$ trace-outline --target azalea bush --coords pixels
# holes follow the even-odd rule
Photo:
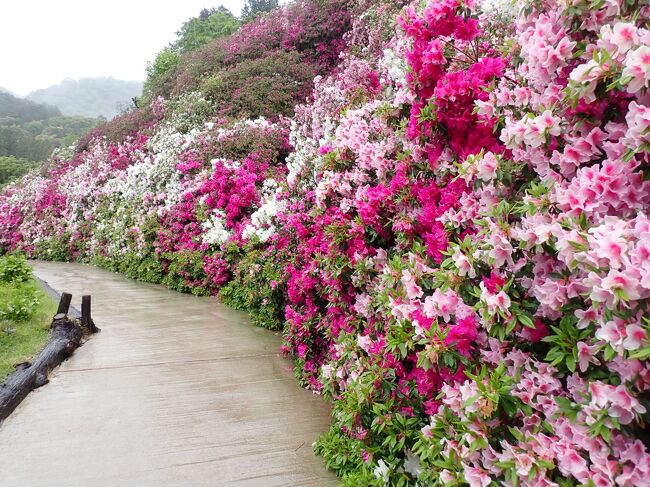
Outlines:
[[[41,174],[30,174],[0,195],[0,250],[21,250],[34,257],[92,262],[134,277],[196,294],[214,294],[233,307],[249,311],[255,324],[284,332],[283,352],[293,359],[299,383],[333,402],[333,425],[314,446],[347,485],[595,485],[647,486],[650,467],[646,427],[649,417],[650,179],[650,52],[649,7],[644,2],[516,2],[435,0],[406,6],[402,1],[298,2],[261,17],[219,42],[210,59],[220,70],[200,65],[211,44],[179,60],[176,96],[152,99],[148,124],[115,141],[97,133],[71,154],[59,154]]]

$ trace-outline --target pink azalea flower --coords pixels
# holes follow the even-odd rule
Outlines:
[[[590,323],[594,321],[598,318],[598,314],[596,310],[592,308],[588,308],[590,309],[584,310],[577,309],[579,310],[574,311],[574,315],[578,318],[577,327],[579,329],[583,329],[588,327]]]
[[[650,82],[650,46],[644,45],[628,52],[625,61],[625,66],[622,72],[622,76],[631,78],[627,86],[628,93],[636,93],[642,89],[647,88]]]
[[[481,293],[481,299],[486,303],[488,312],[489,314],[494,315],[499,310],[507,313],[511,305],[510,297],[503,290],[495,294],[490,292],[486,288],[484,282],[480,283]]]
[[[621,345],[627,350],[635,350],[639,348],[646,343],[647,339],[647,331],[638,325],[634,324],[627,325],[625,332],[627,336]]]
[[[373,343],[372,339],[367,335],[359,335],[357,338],[357,342],[358,346],[362,349],[367,353],[368,353]]]
[[[489,474],[484,470],[478,467],[470,467],[467,465],[463,464],[463,474],[466,480],[470,487],[486,487],[492,483],[492,480]]]
[[[477,172],[476,176],[483,181],[488,182],[496,177],[499,163],[494,154],[490,152],[488,152],[476,163],[477,167]]]
[[[595,337],[611,345],[616,349],[620,350],[623,342],[626,336],[625,325],[620,319],[615,319],[609,321],[597,329]]]
[[[408,297],[411,301],[418,299],[423,296],[423,292],[421,288],[416,284],[414,277],[409,270],[405,269],[402,272],[402,282]]]
[[[578,354],[578,359],[577,361],[579,370],[584,373],[588,368],[590,363],[597,365],[600,365],[600,361],[594,356],[594,351],[598,347],[587,345],[584,341],[580,341],[576,343]]]

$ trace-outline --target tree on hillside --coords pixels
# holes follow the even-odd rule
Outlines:
[[[11,156],[8,157],[0,156],[0,187],[4,186],[4,185],[17,179],[31,169],[37,166],[35,163],[27,160],[18,158]]]
[[[195,50],[210,41],[216,38],[231,34],[236,31],[240,24],[239,20],[224,6],[211,9],[203,9],[200,13],[198,17],[194,17],[185,22],[181,28],[177,33],[178,39],[171,47],[182,53]]]
[[[20,174],[13,169],[25,166],[24,160],[35,162],[45,160],[51,153],[54,148],[69,145],[82,134],[96,124],[95,120],[83,117],[66,117],[61,115],[61,111],[56,107],[38,103],[13,96],[7,93],[0,93],[0,158],[4,158],[0,170],[0,184]],[[6,157],[14,157],[10,162]]]
[[[143,89],[143,93],[146,97],[152,93],[163,93],[167,91],[164,87],[170,84],[173,79],[173,74],[178,64],[180,57],[179,53],[171,47],[166,47],[157,54],[155,60],[147,64],[146,70],[147,76]]]
[[[257,15],[268,12],[278,7],[279,4],[278,0],[247,0],[241,12],[241,17],[244,22],[252,21]]]
[[[185,22],[177,33],[177,40],[160,51],[153,62],[148,63],[146,70],[147,76],[144,86],[143,92],[145,99],[144,104],[148,103],[148,98],[154,93],[165,95],[169,93],[174,80],[175,72],[182,54],[195,50],[217,38],[229,35],[236,31],[241,23],[227,8],[222,6],[211,9],[203,9],[197,17],[191,18]]]

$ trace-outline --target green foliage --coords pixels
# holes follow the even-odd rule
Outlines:
[[[17,179],[33,168],[38,167],[35,163],[27,160],[18,158],[11,156],[4,157],[0,155],[0,187]]]
[[[35,312],[39,304],[39,301],[31,291],[32,287],[20,286],[21,293],[17,293],[8,300],[0,304],[0,320],[8,320],[14,322],[22,322],[31,318]]]
[[[332,426],[329,431],[319,437],[314,447],[316,453],[324,458],[327,468],[333,470],[340,477],[356,471],[359,465],[363,463],[362,453],[364,444],[360,441],[352,438],[349,435],[343,434],[337,426]]]
[[[200,125],[214,113],[215,108],[212,102],[203,97],[199,92],[190,92],[172,100],[166,104],[166,118],[173,119],[176,129],[181,133],[186,133],[193,128]]]
[[[79,139],[76,147],[78,151],[86,150],[90,141],[103,137],[114,142],[121,142],[136,132],[145,132],[151,128],[154,117],[151,107],[146,106],[128,111],[112,119],[111,121],[102,123],[94,129]]]
[[[72,260],[70,241],[70,236],[68,232],[61,236],[55,236],[40,241],[35,244],[34,256],[44,260],[53,261],[61,261],[66,262]]]
[[[284,324],[284,308],[285,302],[283,280],[280,266],[265,252],[259,249],[250,248],[241,253],[241,259],[237,264],[237,270],[234,279],[221,289],[219,296],[224,303],[238,310],[249,312],[251,322],[257,326],[275,330],[281,330]]]
[[[177,51],[170,47],[166,47],[157,54],[153,62],[149,63],[146,68],[147,77],[143,89],[144,97],[150,97],[154,94],[169,94],[175,83],[175,73],[180,59],[180,55]]]
[[[259,15],[277,8],[279,4],[279,0],[247,0],[242,9],[241,13],[241,17],[243,21],[248,22],[255,19]]]
[[[183,250],[177,252],[165,254],[164,258],[168,261],[167,272],[162,279],[161,283],[174,290],[201,296],[210,295],[209,291],[207,287],[207,277],[203,268],[203,260],[202,253],[197,251]]]
[[[4,256],[0,260],[0,283],[13,284],[22,283],[28,281],[31,277],[32,272],[25,259],[25,257],[19,254],[12,254]]]
[[[10,254],[0,258],[0,286],[9,289],[9,293],[5,291],[2,295],[3,299],[0,302],[0,320],[7,320],[15,322],[21,322],[30,319],[39,304],[32,281],[32,272],[26,261],[24,256],[20,254]]]
[[[255,118],[260,116],[271,118],[280,114],[291,114],[296,103],[305,97],[315,74],[314,68],[301,61],[300,53],[277,51],[262,58],[243,61],[204,80],[201,90],[207,98],[214,101],[221,109],[221,114],[232,117]]]
[[[577,345],[579,341],[587,341],[589,336],[593,334],[593,330],[588,328],[583,330],[578,329],[576,325],[577,319],[573,313],[565,315],[557,326],[551,326],[552,333],[545,337],[543,341],[549,343],[550,347],[545,359],[553,366],[571,373],[575,372],[578,362],[578,350]]]
[[[226,8],[221,6],[217,9],[203,9],[198,17],[194,17],[185,22],[179,31],[177,32],[178,38],[176,42],[172,44],[173,49],[181,53],[192,51],[204,45],[213,39],[229,35],[236,31],[239,27],[240,21]]]
[[[55,304],[31,277],[31,269],[27,266],[24,257],[16,255],[8,255],[0,258],[0,382],[14,369],[14,365],[29,359],[43,346],[48,336],[48,327],[55,310]]]
[[[61,112],[57,107],[22,99],[5,92],[0,92],[0,122],[5,123],[9,121],[16,123],[25,123],[35,121],[44,120],[56,117],[61,116]]]
[[[9,94],[0,92],[0,157],[12,157],[19,161],[4,161],[0,167],[0,185],[25,173],[21,159],[32,162],[42,161],[49,157],[54,149],[60,147],[72,144],[77,138],[95,125],[97,120],[80,117],[64,117],[57,108],[27,100],[20,99]]]
[[[177,33],[177,40],[159,52],[153,62],[148,63],[146,70],[147,76],[143,89],[143,93],[145,98],[144,102],[148,103],[157,95],[167,96],[171,94],[176,83],[181,55],[194,51],[212,41],[230,35],[240,27],[240,21],[226,8],[222,6],[215,9],[203,9],[199,16],[191,18],[185,22]]]

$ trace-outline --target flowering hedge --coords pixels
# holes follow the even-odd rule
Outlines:
[[[3,251],[22,250],[35,257],[93,262],[138,278],[199,294],[216,293],[227,303],[250,312],[256,324],[284,331],[284,352],[294,359],[301,384],[333,400],[333,427],[315,446],[346,485],[627,485],[650,485],[650,456],[647,451],[650,388],[648,299],[650,295],[650,156],[650,9],[644,2],[530,1],[518,11],[487,1],[434,0],[402,9],[403,1],[350,4],[356,14],[337,69],[314,80],[313,95],[288,118],[226,121],[212,99],[194,91],[152,104],[153,127],[116,144],[98,136],[77,154],[59,154],[42,173],[27,176],[0,196],[0,246]],[[242,31],[265,40],[270,31],[254,25]]]

